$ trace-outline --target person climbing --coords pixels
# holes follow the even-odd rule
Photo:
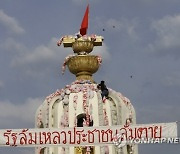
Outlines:
[[[105,101],[109,94],[109,92],[105,84],[105,81],[101,81],[101,83],[97,85],[97,88],[101,90],[101,94],[103,102],[105,102]]]
[[[84,127],[86,125],[87,115],[84,113],[80,114],[77,116],[77,127]],[[89,122],[88,128],[89,127],[93,126],[93,121],[90,117]],[[88,115],[89,117],[91,116],[89,115]]]

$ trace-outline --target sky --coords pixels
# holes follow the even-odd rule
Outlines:
[[[107,86],[121,93],[130,99],[136,110],[137,118],[137,123],[141,124],[156,123],[180,121],[180,18],[180,0],[89,0],[90,7],[89,24],[88,34],[95,34],[104,36],[104,42],[102,47],[95,47],[94,54],[100,54],[103,59],[102,65],[98,72],[94,74],[94,78],[97,83],[104,79]],[[66,71],[64,75],[61,74],[61,67],[65,57],[72,53],[72,49],[65,49],[62,47],[57,47],[56,43],[63,35],[73,35],[79,31],[80,26],[88,1],[84,0],[33,0],[29,1],[25,0],[1,0],[0,3],[0,129],[15,128],[34,128],[34,116],[37,108],[43,101],[45,97],[75,80],[75,76]],[[180,145],[158,144],[160,145],[139,145],[139,154],[157,154],[161,153],[165,154],[176,153],[180,153]],[[32,148],[4,148],[0,147],[0,154],[31,154],[34,152]],[[180,125],[178,122],[178,129]]]

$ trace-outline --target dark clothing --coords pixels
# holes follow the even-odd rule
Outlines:
[[[99,88],[97,89],[101,89],[101,95],[103,99],[104,95],[106,97],[108,97],[109,92],[105,84],[104,85],[104,81],[101,81],[100,85],[99,83],[97,87]]]
[[[108,97],[109,92],[108,89],[106,90],[107,89],[103,90],[101,94],[102,98],[105,96],[106,97]]]
[[[83,124],[84,120],[88,119],[86,118],[86,114],[81,114],[77,116],[77,127],[83,127]],[[93,126],[93,121],[94,120],[90,119],[89,124],[89,126]],[[88,114],[88,116],[89,116],[89,115]]]

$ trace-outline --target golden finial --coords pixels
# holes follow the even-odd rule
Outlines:
[[[89,80],[94,82],[92,76],[92,74],[96,72],[98,70],[99,66],[101,63],[101,58],[98,56],[93,55],[89,55],[93,50],[94,46],[102,46],[103,38],[102,36],[92,35],[86,35],[88,26],[88,22],[89,4],[86,9],[86,11],[83,20],[81,24],[80,33],[79,33],[74,36],[70,35],[62,37],[57,43],[58,47],[59,46],[63,43],[64,47],[71,47],[73,50],[75,55],[73,56],[69,56],[64,63],[63,67],[64,69],[66,64],[67,65],[71,73],[75,74],[77,80]]]

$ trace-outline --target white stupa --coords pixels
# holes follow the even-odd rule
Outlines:
[[[109,92],[108,96],[103,100],[101,96],[102,91],[97,87],[98,84],[93,80],[92,74],[97,71],[101,63],[101,58],[98,56],[90,54],[94,46],[102,46],[103,37],[99,36],[95,36],[91,37],[84,36],[79,38],[69,36],[65,36],[62,41],[64,47],[72,47],[75,54],[71,56],[66,59],[65,63],[68,67],[71,73],[76,74],[76,80],[63,88],[48,96],[42,104],[38,109],[36,113],[36,128],[53,128],[76,127],[86,127],[107,126],[131,124],[136,124],[136,116],[135,111],[129,99],[124,96],[120,93],[113,90],[107,87]],[[129,145],[119,148],[114,145],[86,147],[81,146],[77,147],[45,147],[37,148],[35,153],[38,154],[102,154],[138,154],[137,146],[133,146]]]

